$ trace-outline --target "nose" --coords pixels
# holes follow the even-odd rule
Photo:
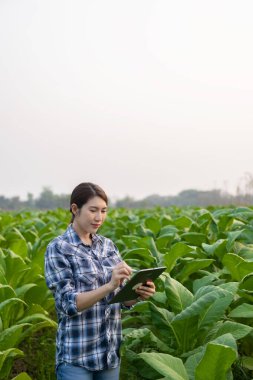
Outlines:
[[[100,211],[96,213],[95,218],[96,221],[101,221],[102,219],[102,214]]]

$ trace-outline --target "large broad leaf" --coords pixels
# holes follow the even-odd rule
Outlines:
[[[224,323],[222,322],[218,323],[215,329],[215,331],[213,331],[213,338],[217,338],[222,335],[230,333],[234,338],[236,340],[242,339],[244,337],[250,333],[253,329],[252,327],[245,324],[229,321],[225,321]]]
[[[201,278],[194,281],[193,282],[193,293],[196,293],[201,287],[205,286],[210,285],[219,278],[220,274],[219,272],[215,273],[211,273]],[[207,273],[209,273],[208,271]]]
[[[212,286],[207,286],[202,288],[196,293],[194,301],[187,307],[181,312],[174,317],[172,321],[173,326],[176,321],[188,319],[193,317],[196,316],[199,318],[200,315],[204,315],[205,311],[207,311],[210,305],[218,299],[228,296],[228,292],[218,287]]]
[[[0,302],[2,302],[7,299],[12,298],[16,296],[16,294],[13,288],[12,287],[8,285],[4,285],[0,284]]]
[[[229,292],[218,287],[212,286],[207,286],[202,288],[196,293],[194,301],[180,313],[175,316],[171,322],[171,326],[177,338],[177,341],[182,352],[189,351],[193,349],[197,341],[204,338],[203,332],[199,327],[198,323],[202,320],[204,325],[205,324],[210,326],[215,323],[217,319],[215,314],[213,314],[212,308],[209,314],[208,312],[212,304],[217,300],[224,297],[228,296]],[[207,317],[205,320],[204,318],[207,312]]]
[[[141,238],[138,243],[138,247],[148,248],[151,252],[154,258],[158,261],[160,261],[160,254],[157,248],[154,240],[153,237],[149,236],[146,236]]]
[[[201,233],[195,232],[186,232],[188,233],[183,233],[181,236],[182,240],[184,240],[189,244],[194,246],[198,246],[200,247],[203,243],[207,243],[207,239],[206,235]]]
[[[220,258],[222,258],[227,251],[227,240],[223,239],[220,239],[215,242],[216,243],[210,244],[203,243],[202,246],[203,250],[210,256],[212,256],[214,255]]]
[[[25,302],[22,300],[18,298],[10,298],[0,303],[0,315],[2,320],[3,328],[5,329],[11,326],[16,320],[19,316],[19,315],[23,313],[24,306],[27,306]]]
[[[140,347],[144,350],[148,349],[150,352],[151,350],[166,353],[171,353],[172,351],[169,346],[162,341],[156,336],[147,328],[141,328],[139,329],[135,329],[130,332],[124,336],[124,342],[127,346],[130,349],[135,351],[136,347],[138,353],[140,349]]]
[[[174,316],[175,315],[167,310],[168,309],[158,307],[151,302],[149,302],[149,306],[150,310],[152,323],[156,326],[162,330],[163,328],[166,332],[166,330],[170,329],[170,323]]]
[[[183,215],[184,216],[180,216],[180,217],[173,220],[173,224],[178,228],[181,230],[185,229],[190,227],[193,222],[193,220],[188,217]]]
[[[127,248],[132,249],[136,249],[134,248],[139,247],[139,242],[141,238],[139,236],[131,235],[122,235],[121,238],[122,242],[123,241]]]
[[[230,312],[229,317],[234,318],[253,318],[253,305],[248,304],[244,303],[242,304]]]
[[[167,275],[165,282],[165,290],[167,298],[168,298],[170,307],[176,314],[182,311],[193,302],[193,296],[191,292],[179,282],[172,278],[168,276]]]
[[[172,356],[168,354],[156,353],[142,353],[137,355],[144,360],[149,366],[153,368],[159,373],[164,376],[169,380],[189,380],[186,370],[181,359]]]
[[[237,354],[235,350],[228,346],[213,343],[209,343],[206,348],[205,354],[196,368],[195,373],[195,380],[212,380],[216,379],[223,380],[227,380],[227,373],[233,363],[237,359]]]
[[[37,324],[39,322],[43,322],[41,321],[48,322],[47,325],[47,326],[52,327],[57,327],[57,323],[53,320],[45,315],[40,313],[35,313],[35,314],[28,316],[25,317],[18,321],[18,324],[31,323]]]
[[[200,330],[209,328],[216,322],[221,318],[224,316],[226,310],[233,300],[233,294],[229,292],[227,292],[227,294],[222,297],[216,299],[213,303],[209,304],[207,308],[203,311],[200,314],[199,320],[198,322],[198,326]]]
[[[28,250],[26,241],[22,234],[21,233],[17,228],[13,228],[13,230],[5,234],[6,243],[8,248],[16,254],[24,258],[27,256],[27,250]]]
[[[153,235],[157,235],[161,228],[161,225],[158,219],[153,217],[149,217],[145,219],[145,226],[149,229],[155,234]]]
[[[174,235],[172,236],[175,236],[177,234],[178,230],[175,226],[171,225],[167,225],[163,227],[162,227],[159,233],[159,237],[171,235],[170,236]]]
[[[20,350],[15,348],[11,348],[3,351],[0,351],[0,379],[6,380],[8,378],[10,371],[12,367],[13,361],[15,357],[19,357],[24,356],[23,352]]]
[[[158,250],[162,252],[164,250],[168,249],[168,246],[172,243],[175,238],[175,234],[171,233],[171,234],[164,235],[159,237],[155,240],[156,245]]]
[[[176,276],[179,281],[183,283],[184,282],[187,280],[190,275],[196,272],[201,269],[205,268],[212,264],[215,261],[212,259],[192,259],[184,262],[184,266],[180,273]]]
[[[227,268],[231,274],[232,278],[233,279],[237,281],[241,281],[245,276],[252,272],[253,272],[253,262],[247,261],[243,259],[237,255],[235,254],[229,253],[225,255],[224,256],[222,262]]]
[[[146,263],[146,268],[150,267],[155,264],[155,260],[151,253],[149,249],[145,248],[136,248],[134,249],[128,250],[127,252],[123,254],[123,259],[126,260],[133,259],[137,259],[142,261]]]
[[[12,380],[32,380],[32,379],[27,373],[23,372],[21,373],[17,376],[11,379]]]
[[[15,289],[16,295],[20,298],[24,300],[25,295],[27,292],[28,291],[32,288],[37,286],[37,285],[33,283],[28,283],[30,284],[26,284],[19,287]]]
[[[15,289],[18,285],[19,287],[19,282],[23,284],[21,280],[24,275],[24,274],[28,267],[26,262],[19,256],[10,250],[9,249],[5,257],[6,270],[5,274],[6,278],[11,286]]]
[[[193,249],[184,243],[179,242],[175,244],[174,244],[169,252],[163,256],[163,260],[164,264],[167,268],[168,273],[169,272],[173,269],[174,265],[179,257],[181,257],[185,256],[190,253]]]
[[[0,351],[3,350],[10,348],[12,348],[18,345],[20,340],[20,337],[24,328],[25,327],[30,325],[26,323],[25,324],[15,325],[12,326],[2,331],[0,335]]]
[[[187,358],[185,365],[186,369],[189,376],[190,380],[201,380],[206,379],[210,380],[219,379],[227,380],[226,374],[234,360],[236,359],[237,349],[235,340],[231,334],[226,334],[222,336],[204,346],[199,347],[197,352]],[[219,366],[221,366],[221,373],[221,377],[219,377]],[[221,365],[220,360],[221,362],[224,354],[224,363]],[[209,375],[209,373],[209,366],[211,371]]]
[[[242,234],[243,230],[238,230],[240,231],[231,231],[226,234],[228,235],[227,242],[227,249],[229,253],[232,249],[234,242],[238,239],[241,234]]]
[[[244,291],[244,292],[249,294],[253,294],[253,273],[250,273],[250,274],[244,277],[241,281],[239,285],[239,289]]]

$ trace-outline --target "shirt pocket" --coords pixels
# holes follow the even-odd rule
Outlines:
[[[82,273],[77,273],[75,277],[77,287],[78,291],[87,291],[96,289],[98,286],[97,276],[97,272],[91,272],[87,271]]]
[[[96,289],[99,285],[99,282],[100,274],[91,258],[87,257],[76,257],[75,264],[75,271],[74,275],[78,291],[87,291]]]
[[[116,251],[108,251],[104,256],[103,254],[102,262],[104,266],[113,267],[122,261],[121,257],[119,255]]]

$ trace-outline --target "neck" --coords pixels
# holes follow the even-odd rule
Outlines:
[[[75,220],[72,224],[72,226],[75,231],[80,238],[84,244],[88,244],[89,246],[92,242],[92,234],[88,232],[85,232],[79,228],[78,224],[75,223]]]

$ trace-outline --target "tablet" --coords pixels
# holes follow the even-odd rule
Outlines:
[[[143,269],[134,274],[133,276],[117,294],[113,297],[109,303],[110,304],[119,302],[123,302],[136,299],[138,295],[135,291],[135,289],[142,285],[146,283],[146,281],[151,280],[153,281],[163,273],[166,269],[166,267],[157,267],[155,268]]]

